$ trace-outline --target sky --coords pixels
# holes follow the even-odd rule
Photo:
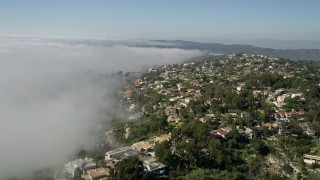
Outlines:
[[[200,41],[205,42],[220,39],[233,40],[264,39],[293,40],[305,40],[320,41],[320,0],[314,0],[236,0],[139,0],[135,1],[129,0],[119,0],[115,1],[103,0],[9,0],[2,0],[0,3],[0,35],[9,35],[37,36],[54,37],[87,38],[126,39],[176,39]]]

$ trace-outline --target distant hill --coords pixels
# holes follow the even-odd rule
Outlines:
[[[137,45],[140,46],[147,47],[170,48],[193,49],[197,49],[203,51],[207,51],[209,55],[211,53],[220,54],[241,53],[260,54],[273,57],[279,57],[287,59],[296,60],[307,60],[320,61],[320,49],[303,49],[287,50],[267,48],[262,48],[250,45],[246,45],[238,44],[228,45],[217,43],[204,43],[187,41],[177,40],[152,40],[155,44],[150,45],[146,44],[142,45]]]
[[[311,60],[315,61],[320,62],[320,49],[282,49],[259,47],[251,45],[247,45],[243,43],[239,44],[233,44],[211,43],[205,43],[188,41],[176,40],[129,40],[121,39],[123,40],[101,39],[65,39],[34,37],[5,36],[4,36],[0,36],[0,41],[4,44],[9,44],[5,42],[42,43],[55,43],[59,44],[61,43],[72,46],[83,45],[83,44],[92,47],[100,46],[103,47],[108,47],[116,45],[120,45],[132,47],[140,47],[173,48],[178,48],[182,49],[191,50],[197,49],[206,52],[207,55],[215,55],[219,54],[222,55],[234,53],[238,53],[259,54],[268,56],[273,57],[277,57],[294,60]],[[285,41],[269,40],[266,46],[279,47],[320,47],[320,42],[316,41]],[[255,44],[266,44],[266,40],[256,40]]]
[[[265,48],[282,49],[286,50],[293,49],[291,50],[304,49],[320,49],[320,41],[314,40],[315,41],[309,40],[288,40],[268,39],[246,39],[248,40],[242,39],[215,39],[210,42],[212,42],[229,45],[234,44],[243,44],[252,45],[258,47]]]

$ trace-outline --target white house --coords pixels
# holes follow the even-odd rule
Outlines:
[[[105,160],[108,161],[114,159],[121,158],[119,157],[124,156],[125,153],[131,153],[129,152],[134,151],[130,146],[126,146],[124,147],[123,147],[109,151],[105,153]]]
[[[318,156],[311,155],[305,154],[304,157],[304,162],[308,164],[320,163],[320,157]]]

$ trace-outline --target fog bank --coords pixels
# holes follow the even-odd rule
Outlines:
[[[74,153],[80,146],[84,147],[91,146],[94,139],[89,132],[96,127],[98,121],[108,119],[103,112],[107,109],[112,107],[109,94],[118,85],[117,81],[106,79],[104,75],[114,71],[137,71],[149,65],[158,64],[172,63],[203,54],[199,50],[192,50],[148,48],[130,47],[116,41],[73,40],[18,37],[0,37],[0,119],[1,123],[0,130],[0,179],[7,176],[27,173],[33,170],[46,167],[52,167],[64,162],[70,154]]]

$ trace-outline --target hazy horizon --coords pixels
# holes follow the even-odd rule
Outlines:
[[[180,40],[183,41],[187,41],[205,43],[216,43],[228,45],[235,45],[239,44],[244,45],[250,45],[262,48],[281,49],[290,49],[294,50],[303,49],[320,49],[320,41],[312,40],[290,40],[268,39],[247,39],[249,40],[243,39],[218,39],[210,41],[200,41],[184,39],[132,39],[120,38],[116,39],[108,38],[91,38],[69,37],[47,36],[38,36],[24,35],[20,35],[14,34],[16,35],[0,35],[0,37],[9,38],[15,37],[26,38],[38,38],[42,39],[61,40],[73,40],[77,41],[77,40],[81,41],[85,40],[96,41],[102,41],[125,42],[150,42],[155,40],[174,41]]]

